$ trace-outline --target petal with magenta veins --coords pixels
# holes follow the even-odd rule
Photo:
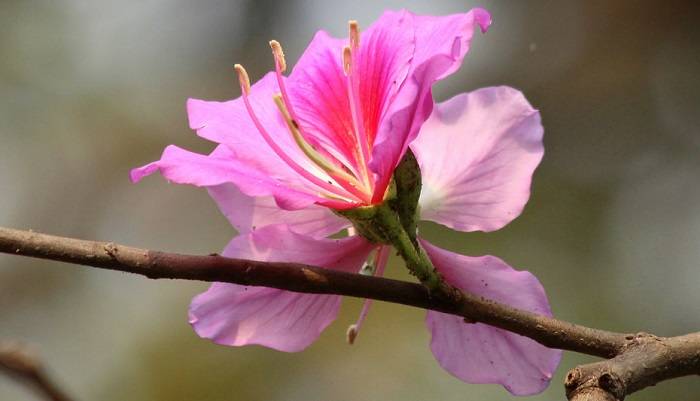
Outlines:
[[[426,323],[432,335],[430,347],[440,365],[446,370],[463,381],[478,384],[490,383],[501,384],[514,395],[530,395],[539,393],[547,387],[561,359],[561,351],[548,348],[526,337],[480,323],[465,323],[463,319],[457,316],[431,311],[427,315]],[[545,292],[538,280],[529,272],[515,270],[494,256],[469,257],[450,252],[420,240],[434,265],[447,282],[462,290],[522,309],[547,316],[552,316]]]
[[[324,193],[347,199],[347,192],[338,186],[328,182],[326,175],[306,157],[294,141],[280,112],[274,102],[274,97],[279,91],[274,73],[269,73],[250,88],[248,99],[260,127],[256,126],[252,116],[248,111],[242,97],[228,102],[207,101],[192,99],[188,99],[188,113],[191,127],[202,137],[222,144],[229,148],[231,157],[260,175],[266,175],[277,181],[278,185],[288,186],[314,195]],[[242,190],[247,193],[246,185],[239,184]],[[270,136],[269,143],[265,138],[265,134]],[[283,199],[281,203],[289,203]]]
[[[458,69],[470,47],[474,31],[478,26],[484,33],[491,22],[491,17],[485,10],[477,8],[465,13],[439,17],[414,15],[407,12],[402,12],[405,17],[410,16],[415,34],[415,53],[406,79],[380,122],[373,151],[370,167],[379,176],[378,187],[383,189],[387,186],[393,171],[405,152],[409,144],[415,139],[422,124],[429,116],[433,108],[432,87],[434,82],[445,77]],[[379,194],[375,191],[375,196],[384,196]]]
[[[460,95],[436,106],[431,116],[422,127],[419,136],[411,145],[421,168],[423,187],[420,201],[422,218],[443,224],[451,228],[463,231],[493,231],[501,228],[517,217],[523,209],[529,197],[532,176],[544,153],[542,140],[543,132],[539,114],[527,101],[519,91],[508,87],[491,87]]]
[[[348,80],[342,65],[343,47],[349,43],[345,40],[333,38],[323,31],[319,31],[294,68],[289,78],[290,97],[303,129],[324,144],[329,145],[344,155],[345,160],[358,161],[356,152],[361,150],[351,111]],[[409,21],[400,13],[387,13],[360,35],[358,53],[352,56],[354,66],[353,71],[357,84],[361,128],[366,134],[370,146],[373,142],[381,119],[396,92],[406,76],[414,50],[413,32]]]
[[[308,347],[336,317],[340,306],[340,296],[305,294],[261,287],[251,287],[225,283],[214,283],[209,290],[195,297],[190,306],[190,322],[198,335],[223,345],[234,346],[257,344],[283,351],[296,352]],[[303,263],[348,272],[356,272],[374,247],[359,236],[342,239],[319,239],[301,235],[291,231],[284,224],[266,227],[233,239],[223,252],[223,256],[261,261]]]

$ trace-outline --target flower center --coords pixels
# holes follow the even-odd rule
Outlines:
[[[356,21],[349,21],[349,45],[344,47],[341,55],[343,68],[346,79],[348,97],[353,126],[353,135],[356,145],[352,151],[353,160],[350,166],[343,162],[330,151],[326,149],[312,137],[304,132],[289,96],[283,75],[286,69],[286,63],[281,45],[273,39],[270,43],[275,62],[275,72],[280,93],[273,95],[273,100],[278,108],[295,143],[312,165],[305,167],[300,164],[274,140],[261,123],[254,110],[249,99],[250,91],[250,81],[246,70],[239,64],[235,65],[241,87],[243,102],[252,121],[265,141],[276,154],[296,172],[312,183],[321,188],[319,195],[328,198],[358,204],[371,204],[375,186],[373,175],[368,165],[371,154],[371,146],[362,119],[360,99],[359,75],[356,60],[359,53],[359,29]]]

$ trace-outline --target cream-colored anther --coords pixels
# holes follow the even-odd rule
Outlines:
[[[250,82],[249,76],[248,76],[247,72],[243,66],[239,64],[235,64],[234,67],[238,75],[240,85],[242,90],[246,96],[250,94],[251,87]]]
[[[343,63],[343,69],[346,76],[349,76],[351,72],[352,68],[352,51],[350,47],[346,45],[343,49],[342,59]]]
[[[351,324],[348,328],[346,332],[346,340],[349,345],[353,345],[358,334],[358,328],[356,324]]]
[[[286,71],[286,62],[283,50],[279,42],[275,40],[271,40],[269,43],[272,50],[274,56],[278,63],[279,63],[281,72],[282,72]]]
[[[360,42],[360,38],[358,22],[355,20],[350,20],[349,23],[349,31],[350,45],[353,50],[359,48]]]

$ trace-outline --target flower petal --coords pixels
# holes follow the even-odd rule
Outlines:
[[[411,145],[420,165],[423,183],[421,198],[421,217],[461,231],[494,231],[506,225],[521,213],[529,197],[532,176],[544,153],[542,140],[543,132],[539,114],[527,101],[519,91],[508,87],[492,87],[457,96],[436,106],[432,114],[422,127],[419,136]]]
[[[332,147],[343,155],[345,160],[354,160],[358,145],[350,107],[348,81],[342,66],[343,47],[349,44],[347,40],[334,38],[319,30],[289,76],[289,89],[291,98],[303,129],[322,143]],[[381,119],[406,76],[414,50],[414,36],[410,16],[405,12],[387,12],[361,34],[359,53],[353,59],[358,86],[361,122],[371,145],[374,140]]]
[[[220,145],[208,156],[188,151],[173,145],[165,148],[160,160],[132,170],[130,175],[132,182],[137,182],[146,176],[158,171],[168,180],[180,184],[188,184],[207,187],[234,182],[242,188],[250,196],[274,196],[277,203],[282,209],[293,210],[304,208],[316,203],[337,206],[334,201],[319,197],[291,187],[281,185],[271,177],[235,159],[227,147]],[[345,203],[337,202],[341,206]]]
[[[278,203],[286,208],[296,209],[310,205],[286,198],[290,189],[310,195],[317,203],[341,209],[353,206],[351,202],[333,201],[316,196],[319,192],[328,193],[298,172],[304,170],[308,176],[326,176],[303,153],[296,144],[273,100],[273,96],[280,92],[274,73],[269,73],[252,86],[248,99],[259,121],[274,143],[298,168],[293,168],[270,146],[254,123],[246,108],[242,98],[224,102],[206,101],[189,98],[187,105],[191,128],[196,130],[199,136],[225,145],[229,150],[229,157],[269,184],[265,186],[269,191],[268,195],[274,195]],[[245,176],[236,176],[231,180],[248,196],[259,196],[260,189]],[[347,195],[346,191],[338,187],[336,194]],[[319,177],[319,181],[326,180]]]
[[[561,351],[547,348],[528,338],[480,323],[468,324],[460,317],[432,311],[427,314],[426,322],[432,334],[431,349],[441,366],[459,379],[471,383],[496,383],[502,385],[514,395],[529,395],[539,393],[547,387],[560,361]],[[494,256],[470,257],[448,252],[421,240],[436,268],[449,283],[465,291],[550,317],[551,312],[543,287],[530,272],[515,270]]]
[[[457,70],[469,49],[474,30],[478,25],[484,33],[492,21],[488,12],[477,7],[467,13],[439,17],[414,15],[404,11],[405,18],[411,18],[415,36],[415,52],[408,75],[379,126],[370,166],[379,177],[378,188],[385,188],[391,178],[391,174],[410,144],[416,136],[421,126],[431,113],[433,105],[431,88],[434,82],[445,77]]]
[[[187,108],[190,126],[203,138],[226,145],[230,149],[232,157],[266,173],[270,173],[284,181],[292,181],[302,179],[273,150],[264,139],[248,113],[242,98],[223,102],[188,99]],[[274,104],[273,97],[279,90],[274,73],[268,73],[251,87],[249,100],[254,111],[263,126],[278,145],[298,163],[305,163],[306,159],[294,142],[279,111]]]
[[[223,345],[236,346],[257,344],[283,351],[292,352],[299,351],[309,346],[336,317],[340,303],[340,296],[304,294],[262,287],[252,287],[223,283],[215,283],[205,292],[195,297],[190,307],[190,322],[198,335]],[[223,252],[225,256],[263,261],[304,263],[349,272],[358,270],[374,246],[358,236],[341,239],[316,239],[295,233],[282,224],[266,227],[251,233],[234,238]]]
[[[274,224],[286,224],[292,232],[317,237],[326,237],[350,226],[349,220],[340,217],[324,206],[312,205],[301,210],[290,211],[281,209],[272,197],[251,197],[244,194],[232,184],[223,184],[207,188],[209,193],[216,202],[219,208],[240,234],[246,234],[257,229]]]

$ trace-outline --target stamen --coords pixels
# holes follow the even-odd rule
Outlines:
[[[359,35],[359,31],[358,22],[355,20],[350,20],[349,23],[349,31],[350,45],[353,50],[359,48],[359,44],[360,44],[359,40],[360,36]]]
[[[237,73],[242,91],[245,95],[249,95],[251,89],[250,80],[246,70],[239,64],[235,64],[234,67]]]
[[[356,155],[362,176],[364,185],[370,189],[370,192],[374,192],[374,184],[368,167],[368,163],[370,154],[369,144],[362,119],[359,95],[359,85],[357,71],[353,62],[353,51],[350,46],[344,46],[342,57],[344,72],[347,78],[347,87],[350,107],[357,146],[360,148]],[[353,31],[351,26],[351,43],[356,40],[359,46],[359,36],[353,39]],[[354,31],[355,35],[359,35],[358,31]]]
[[[346,76],[350,76],[352,68],[352,55],[350,46],[345,46],[343,49],[342,59],[343,61],[343,69]]]
[[[242,93],[242,97],[247,111],[251,119],[265,141],[276,154],[296,172],[308,180],[320,187],[328,191],[341,197],[345,200],[349,194],[342,193],[339,188],[324,180],[314,175],[295,162],[289,155],[285,153],[273,139],[263,126],[254,111],[250,103],[249,97],[250,91],[250,82],[247,72],[240,64],[236,64],[235,69],[238,75]],[[356,200],[351,198],[353,202]]]
[[[361,311],[356,323],[349,326],[346,332],[346,340],[351,345],[353,344],[366,317],[372,304],[372,300],[366,298]],[[388,260],[389,252],[389,246],[380,246],[375,254],[374,265],[376,269],[375,274],[378,277],[382,277]]]
[[[361,186],[355,177],[340,169],[325,158],[306,141],[301,134],[297,122],[293,120],[289,112],[281,95],[278,94],[273,97],[276,104],[286,122],[294,140],[305,155],[315,164],[328,174],[340,185],[349,192],[363,200],[369,199],[370,194],[364,192],[359,189]]]
[[[310,145],[306,135],[301,127],[296,121],[299,121],[289,97],[282,73],[286,68],[286,63],[283,50],[279,42],[273,39],[269,43],[272,50],[275,61],[275,72],[282,99],[281,105],[285,110],[278,105],[291,131],[296,142],[308,157],[321,168],[332,176],[341,186],[361,199],[367,199],[370,191],[365,191],[367,195],[358,196],[362,193],[356,189],[362,187],[357,179],[348,167],[344,165],[334,157],[331,158],[337,163],[330,162],[327,157],[324,157],[321,153],[331,156],[329,152],[324,149],[320,152]],[[318,157],[315,159],[308,154],[305,149],[312,150]],[[324,161],[324,166],[319,165],[318,161]],[[343,174],[335,174],[334,171],[341,171]],[[301,140],[306,146],[299,145]],[[352,177],[349,180],[343,177]]]
[[[286,72],[286,62],[282,48],[279,42],[275,40],[271,40],[269,43],[272,49],[275,59],[279,64],[280,72]]]

